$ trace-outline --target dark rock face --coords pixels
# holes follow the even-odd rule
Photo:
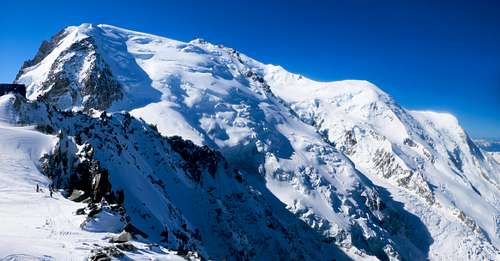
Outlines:
[[[374,156],[373,161],[375,165],[375,169],[385,178],[387,179],[395,177],[398,184],[400,186],[414,190],[418,194],[430,204],[434,204],[435,200],[434,195],[428,183],[424,180],[420,171],[415,171],[403,168],[397,161],[395,156],[390,152],[380,149],[376,151]]]
[[[99,202],[104,198],[111,203],[122,203],[124,197],[119,193],[116,194],[112,192],[111,184],[108,179],[109,175],[107,169],[101,167],[99,161],[93,159],[93,149],[91,145],[85,144],[83,149],[78,156],[69,154],[68,151],[71,151],[70,143],[60,134],[60,139],[53,153],[44,155],[41,160],[41,168],[44,174],[52,179],[55,187],[64,189],[71,192],[80,191],[84,194],[72,193],[72,196],[75,201],[81,201],[89,197],[91,202]]]
[[[187,172],[191,174],[193,179],[199,183],[202,177],[202,172],[205,168],[211,176],[214,177],[218,166],[218,162],[225,161],[220,153],[220,152],[212,150],[207,146],[199,147],[189,140],[185,140],[178,136],[172,136],[167,141],[171,146],[173,150],[180,154],[185,161],[184,168]]]
[[[23,71],[27,68],[35,65],[42,61],[46,56],[50,54],[63,38],[66,36],[65,29],[63,29],[55,35],[48,41],[44,40],[39,48],[37,53],[33,59],[25,61],[22,66],[20,70],[17,74],[15,80],[19,80],[17,79],[22,75]]]
[[[112,260],[112,257],[115,258],[123,257],[124,255],[120,250],[120,249],[115,246],[107,246],[105,247],[99,248],[92,251],[92,255],[87,259],[90,261],[108,261]]]
[[[124,231],[129,233],[133,236],[137,236],[138,235],[144,238],[148,238],[148,235],[133,225],[134,224],[129,223],[125,226]]]
[[[470,151],[471,154],[475,156],[481,160],[484,160],[484,157],[480,150],[476,145],[470,138],[467,134],[466,139],[466,141],[469,147]]]
[[[405,138],[403,142],[405,145],[412,147],[416,147],[417,145],[413,140],[409,138]]]
[[[10,93],[18,94],[24,97],[26,97],[26,86],[22,84],[0,84],[0,96]]]
[[[93,160],[85,160],[77,165],[76,170],[76,180],[74,181],[75,187],[83,189],[86,191],[91,198],[93,202],[98,202],[109,193],[111,192],[111,185],[108,179],[109,174],[108,171],[100,166],[99,161]]]
[[[121,250],[123,251],[132,252],[130,251],[135,251],[136,249],[136,248],[133,244],[125,242],[123,243],[116,244],[116,247]]]
[[[357,143],[357,141],[355,135],[354,130],[348,130],[347,132],[346,130],[344,137],[345,137],[342,143],[339,147],[340,150],[348,155],[355,153],[355,146]]]
[[[45,92],[39,99],[66,109],[76,106],[81,106],[84,111],[91,109],[103,110],[109,108],[114,101],[119,100],[123,97],[122,87],[114,78],[109,67],[99,54],[93,38],[89,37],[76,42],[72,45],[57,58],[51,69],[46,81],[42,84],[42,88]],[[83,68],[84,63],[89,63],[89,68],[83,74],[83,78],[80,78],[81,72],[71,68]]]
[[[449,159],[460,172],[463,172],[463,163],[461,157],[460,150],[457,146],[452,152],[448,151],[447,151]]]

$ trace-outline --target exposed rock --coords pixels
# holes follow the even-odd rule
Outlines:
[[[87,197],[85,192],[81,190],[76,189],[74,190],[73,190],[71,194],[68,198],[69,199],[76,202],[80,202],[84,200]]]
[[[25,61],[17,74],[15,79],[17,80],[22,74],[26,68],[33,66],[37,64],[42,61],[45,57],[51,53],[55,47],[59,44],[60,40],[62,40],[66,34],[66,30],[64,29],[63,29],[52,37],[49,41],[44,40],[40,46],[37,53],[33,59]]]
[[[124,232],[128,233],[134,237],[140,236],[145,239],[149,237],[148,235],[136,227],[131,223],[129,223],[125,226],[124,231]]]
[[[225,161],[221,154],[217,151],[212,150],[207,146],[200,147],[195,145],[191,140],[185,140],[178,136],[172,136],[166,141],[171,145],[173,150],[180,154],[185,161],[184,167],[187,172],[191,174],[191,176],[195,181],[200,182],[202,177],[201,172],[206,169],[211,176],[214,177],[217,170],[218,164],[221,161]]]
[[[85,208],[80,208],[76,210],[75,214],[78,215],[85,215],[86,211],[85,213]]]
[[[55,105],[61,109],[67,109],[80,106],[86,111],[93,109],[103,110],[109,108],[114,101],[119,100],[123,97],[122,87],[113,77],[108,65],[102,59],[97,51],[94,41],[90,36],[75,43],[68,49],[61,53],[42,86],[43,93],[37,98]],[[94,60],[83,74],[65,68],[67,67],[79,67],[89,60]]]
[[[8,93],[18,94],[25,98],[26,94],[26,86],[23,84],[0,84],[0,96],[4,95]]]
[[[125,251],[129,251],[129,252],[137,250],[137,249],[133,244],[126,242],[122,243],[120,243],[116,244],[116,247],[121,250]]]
[[[115,243],[122,243],[130,241],[132,239],[132,235],[131,233],[124,230],[118,236],[114,237],[111,238],[110,242]]]
[[[92,250],[91,256],[87,259],[90,261],[110,261],[112,257],[116,257],[115,258],[124,256],[123,252],[122,252],[115,246],[107,246]]]
[[[111,261],[111,257],[110,257],[103,251],[99,251],[89,256],[88,260],[91,261]]]

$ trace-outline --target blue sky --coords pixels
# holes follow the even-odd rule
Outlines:
[[[426,109],[450,112],[456,115],[467,131],[474,137],[500,138],[500,1],[370,1],[366,0],[324,1],[244,1],[125,1],[75,1],[21,1],[5,0],[1,2],[0,31],[0,82],[11,82],[23,61],[33,56],[42,40],[47,39],[65,26],[85,23],[104,23],[187,41],[197,37],[232,47],[263,62],[281,65],[289,70],[317,80],[365,79],[374,83],[390,94],[405,107],[411,109]]]

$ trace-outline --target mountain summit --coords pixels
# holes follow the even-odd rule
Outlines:
[[[377,258],[383,260],[495,259],[500,253],[500,164],[476,146],[452,115],[427,111],[409,111],[402,107],[388,94],[367,81],[316,82],[277,66],[263,64],[233,49],[197,39],[187,43],[107,25],[82,24],[65,28],[43,44],[34,58],[24,64],[14,82],[27,85],[27,100],[23,106],[14,106],[15,121],[47,126],[63,132],[55,152],[69,155],[79,162],[96,160],[109,173],[110,193],[124,193],[122,204],[131,224],[141,230],[150,241],[170,248],[194,250],[205,258],[228,259],[280,259]],[[84,143],[93,148],[92,159],[82,156]],[[47,110],[33,109],[31,104],[47,104]],[[68,177],[61,176],[61,187],[66,182]],[[133,135],[127,132],[129,127],[136,130]],[[164,138],[160,135],[183,138]]]

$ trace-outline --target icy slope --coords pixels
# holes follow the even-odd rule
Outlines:
[[[231,168],[238,168],[250,184],[270,192],[287,205],[288,209],[345,249],[353,249],[382,258],[420,259],[439,256],[479,258],[493,258],[498,252],[498,196],[498,166],[474,147],[467,136],[453,129],[450,136],[445,130],[451,126],[434,129],[425,119],[400,107],[392,98],[373,85],[362,81],[346,81],[330,83],[320,83],[287,72],[280,67],[262,64],[232,49],[197,40],[186,43],[106,25],[85,25],[69,27],[52,39],[49,50],[41,52],[20,71],[16,82],[28,84],[31,99],[45,100],[62,109],[106,109],[112,111],[126,110],[156,126],[164,135],[177,135],[222,151]],[[478,208],[466,207],[471,202],[477,202]]]
[[[42,102],[27,103],[18,97],[14,102],[18,123],[36,124],[38,130],[57,133],[55,148],[42,158],[40,167],[46,176],[50,176],[55,185],[72,195],[83,190],[85,200],[91,202],[84,214],[88,214],[81,228],[91,232],[114,232],[129,231],[143,244],[159,244],[182,254],[195,252],[207,259],[224,260],[238,260],[242,258],[253,260],[278,259],[309,260],[344,260],[348,258],[334,244],[289,212],[284,205],[263,187],[252,187],[237,169],[229,168],[222,155],[205,147],[199,147],[178,137],[161,137],[155,128],[126,114],[107,115],[103,113],[96,118],[80,113],[55,111]],[[109,204],[112,209],[104,208]],[[165,252],[157,256],[166,256]]]
[[[478,149],[459,125],[456,119],[451,115],[429,112],[408,111],[401,107],[388,95],[370,83],[362,81],[346,81],[326,83],[316,82],[285,71],[280,67],[266,66],[265,79],[275,94],[284,99],[303,121],[315,127],[319,133],[352,159],[357,166],[374,181],[381,178],[388,180],[384,186],[391,190],[397,187],[407,188],[408,198],[413,194],[417,195],[432,208],[428,213],[417,214],[424,220],[430,217],[439,218],[442,211],[452,213],[451,219],[441,218],[445,223],[457,224],[464,231],[457,235],[467,247],[458,249],[454,253],[465,253],[475,246],[466,243],[474,241],[469,237],[478,238],[476,244],[493,244],[497,249],[500,242],[498,231],[500,205],[500,165]],[[432,223],[427,223],[431,233],[442,233],[437,226],[433,232]]]
[[[5,260],[84,260],[99,246],[109,246],[107,238],[113,235],[109,233],[92,233],[81,229],[80,225],[86,217],[74,215],[76,210],[85,204],[73,202],[56,193],[50,198],[48,188],[50,180],[39,172],[38,167],[39,158],[44,154],[52,150],[57,141],[56,137],[35,131],[33,127],[22,127],[11,124],[15,121],[14,96],[10,95],[0,96],[0,225],[0,259]],[[143,244],[135,242],[140,251],[135,253],[129,253],[128,257],[140,260],[145,260],[150,257],[176,258],[176,255],[160,251],[156,253],[145,249]],[[35,192],[36,184],[40,186],[41,192]]]

